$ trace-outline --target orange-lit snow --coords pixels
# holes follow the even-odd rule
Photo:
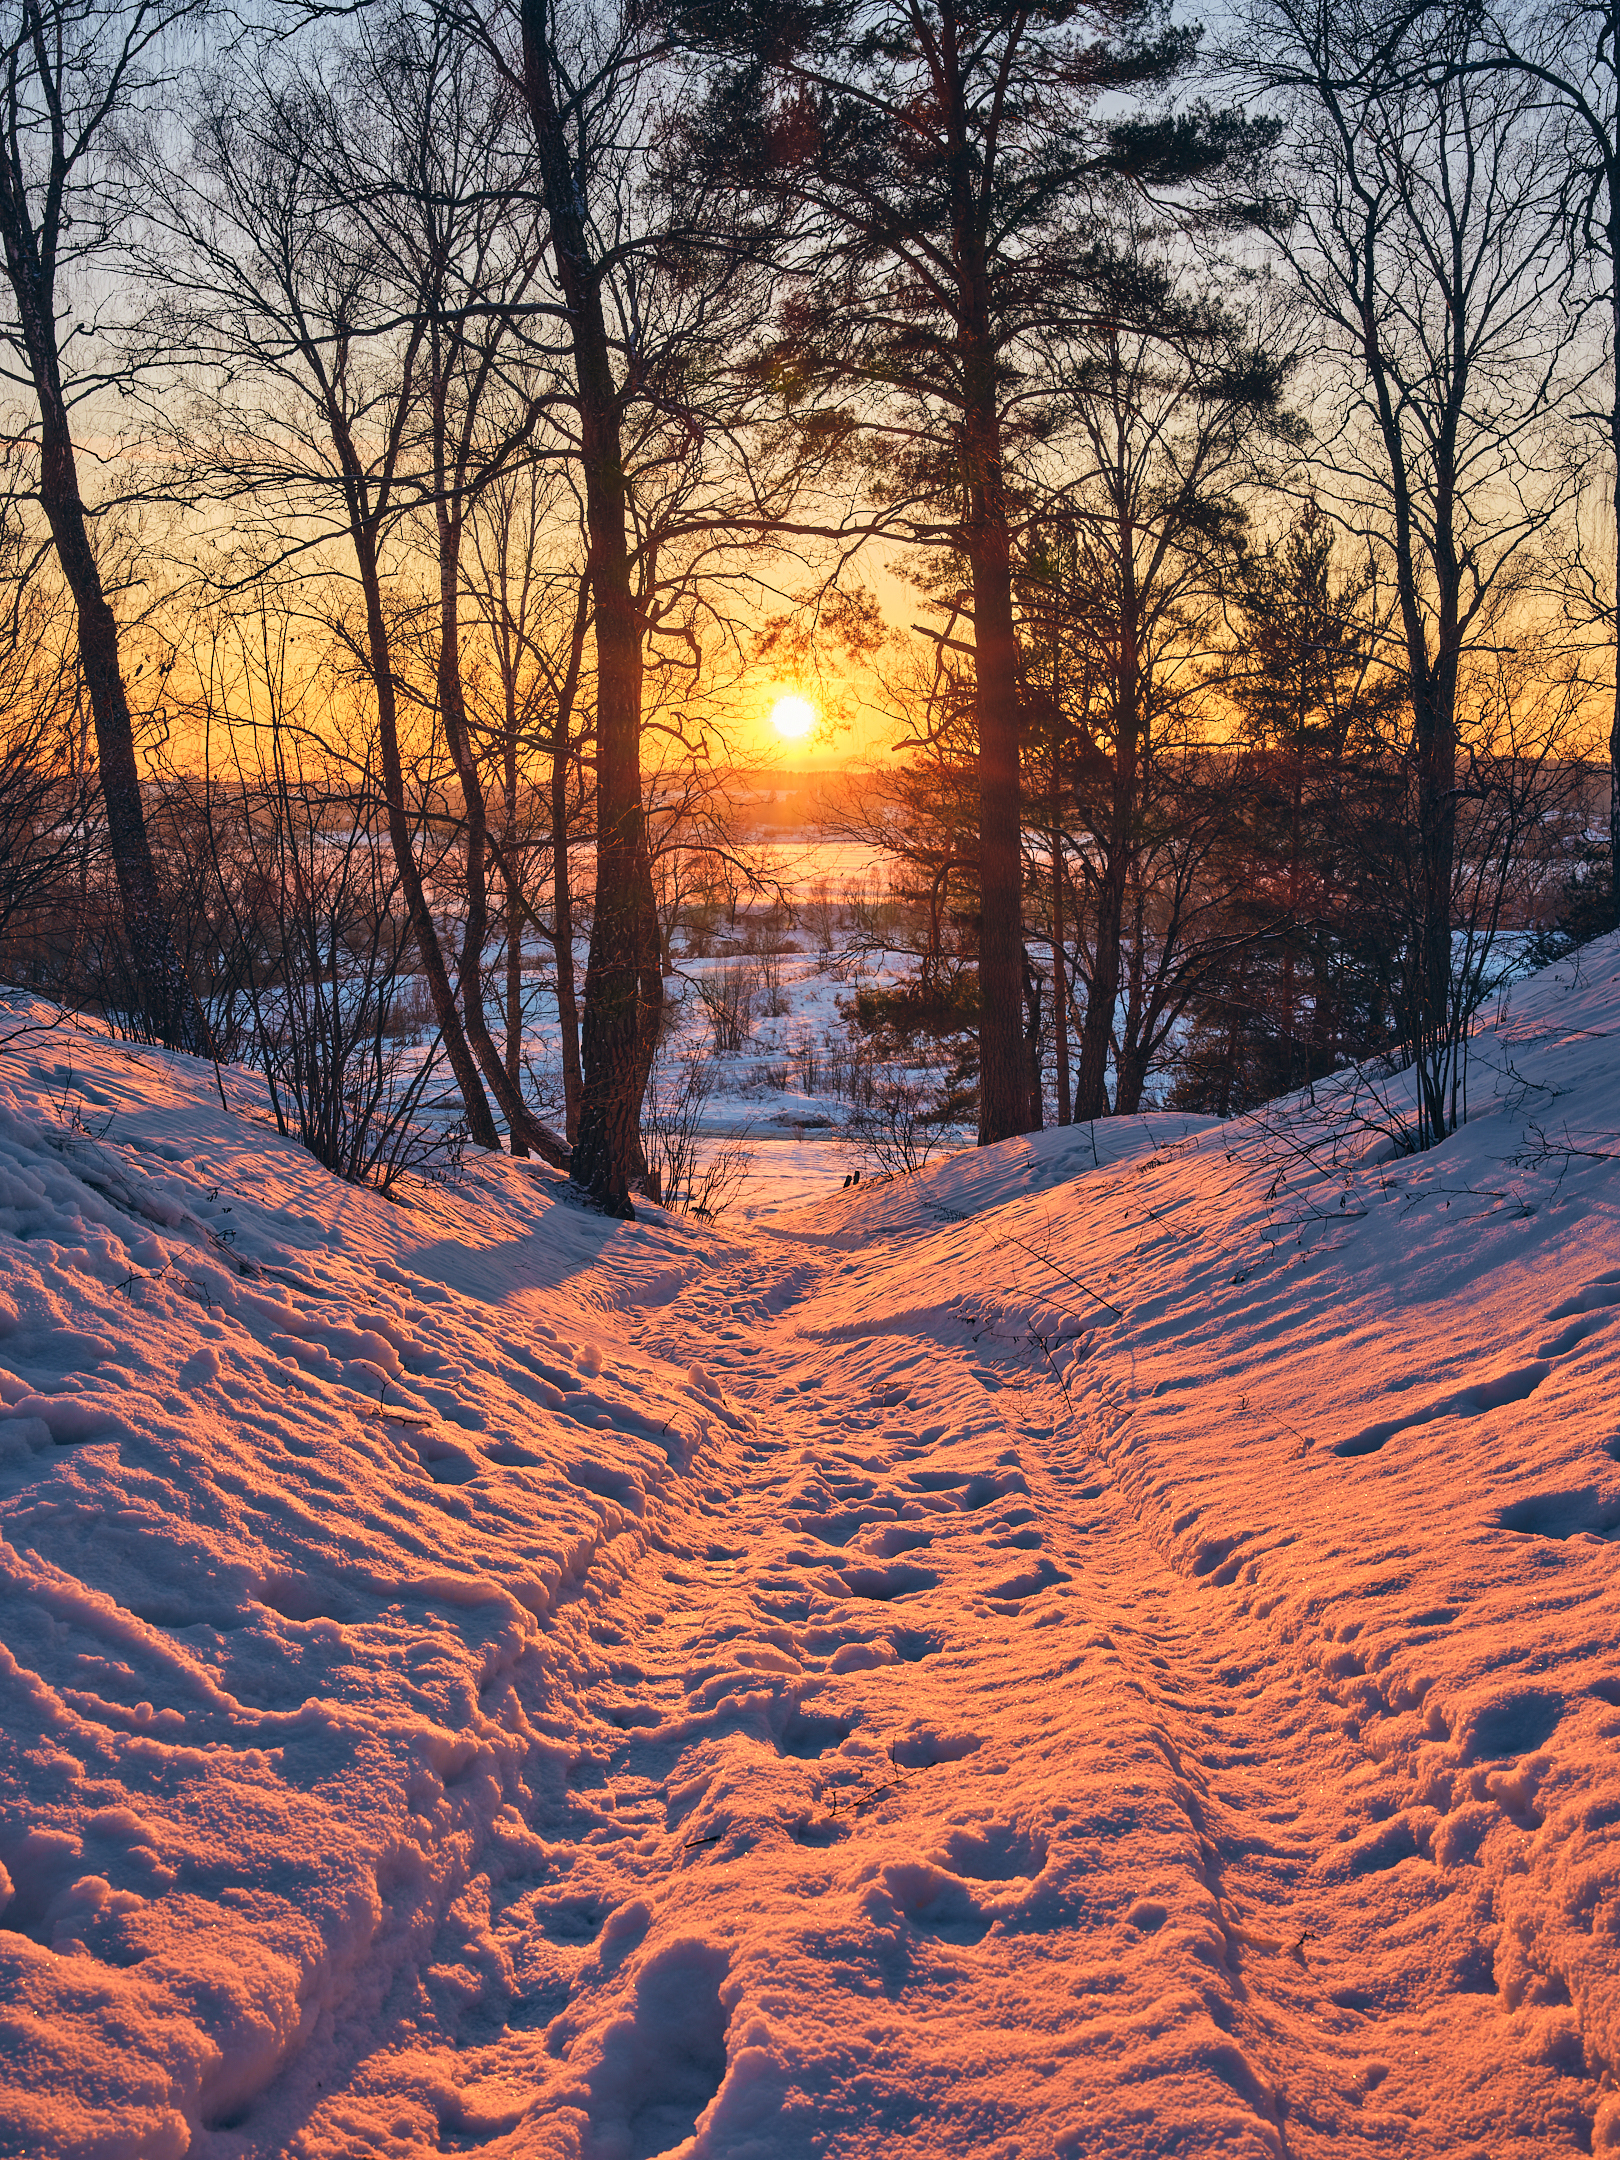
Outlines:
[[[728,1231],[664,1217],[611,1226],[570,1205],[550,1172],[489,1160],[407,1209],[335,1184],[270,1127],[253,1077],[212,1069],[63,1029],[0,1054],[0,1852],[13,1892],[0,1929],[0,2151],[39,2156],[413,2156],[452,2151],[576,2160],[1103,2156],[1541,2156],[1620,2145],[1620,942],[1520,985],[1499,1028],[1475,1039],[1467,1129],[1421,1159],[1343,1121],[1342,1087],[1227,1126],[1149,1118],[1048,1133],[817,1203]]]

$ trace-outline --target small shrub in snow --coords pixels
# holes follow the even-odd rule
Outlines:
[[[817,953],[825,957],[835,950],[840,925],[841,909],[832,894],[829,880],[823,877],[813,885],[809,899],[801,910],[802,918],[812,935]]]
[[[788,987],[784,983],[780,951],[773,950],[762,954],[757,966],[757,984],[763,995],[764,1010],[767,1017],[778,1018],[786,1016],[791,1010],[791,998]]]
[[[707,1107],[716,1089],[716,1061],[700,1048],[690,1047],[674,1053],[662,1045],[655,1058],[643,1110],[642,1139],[654,1195],[670,1208],[710,1218],[718,1215],[739,1190],[752,1163],[746,1128],[700,1163],[700,1143]]]
[[[754,966],[745,962],[728,963],[699,979],[697,989],[711,1023],[714,1053],[718,1056],[738,1055],[744,1048],[753,1028],[758,979]]]
[[[930,1078],[899,1068],[867,1068],[864,1099],[856,1104],[845,1123],[845,1132],[867,1162],[886,1175],[902,1175],[922,1168],[946,1138],[946,1120],[940,1094]]]
[[[791,1036],[788,1046],[790,1060],[799,1092],[812,1097],[819,1091],[822,1075],[822,1053],[812,1031],[806,1026],[800,1026]]]

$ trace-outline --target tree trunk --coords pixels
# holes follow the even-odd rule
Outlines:
[[[435,1017],[464,1106],[469,1136],[476,1147],[499,1152],[499,1137],[460,1020],[441,945],[415,857],[398,736],[395,689],[373,530],[365,518],[356,516],[351,527],[366,612],[372,677],[377,698],[379,737],[390,842]]]
[[[580,1115],[571,1168],[574,1184],[607,1214],[634,1219],[629,1192],[641,1163],[639,1119],[660,1018],[662,991],[655,899],[642,801],[640,764],[641,636],[626,539],[627,496],[611,350],[602,304],[601,272],[592,259],[571,148],[554,97],[544,0],[521,0],[524,80],[559,279],[567,306],[575,376],[597,659],[597,787],[596,894],[586,986]]]
[[[1057,1124],[1065,1127],[1073,1121],[1069,1057],[1068,1020],[1069,1004],[1064,972],[1063,875],[1061,841],[1055,802],[1051,846],[1053,893],[1052,911],[1053,997],[1054,1036],[1057,1100]]]
[[[975,626],[975,696],[978,740],[980,1069],[979,1146],[992,1144],[1027,1130],[1029,1097],[1022,1025],[1022,863],[1019,780],[1020,716],[1009,537],[999,432],[994,400],[993,356],[987,351],[970,362],[970,379],[983,378],[965,422],[970,563]]]
[[[1454,432],[1466,392],[1466,372],[1448,383],[1447,431],[1441,444],[1435,519],[1426,547],[1436,586],[1435,653],[1429,653],[1416,561],[1413,485],[1408,468],[1400,414],[1370,304],[1363,303],[1362,340],[1391,477],[1396,592],[1401,615],[1413,722],[1417,790],[1418,904],[1416,921],[1411,924],[1414,1009],[1411,1014],[1419,1101],[1419,1145],[1436,1145],[1446,1134],[1443,1066],[1451,987],[1450,910],[1455,831],[1456,684],[1461,638],[1459,607],[1461,571],[1453,521],[1458,493]]]
[[[69,415],[60,380],[53,295],[39,265],[21,202],[8,184],[0,184],[0,231],[41,419],[39,494],[60,566],[75,605],[79,654],[96,733],[99,773],[117,884],[145,1028],[163,1044],[205,1057],[211,1053],[210,1030],[176,947],[161,896],[145,821],[132,720],[121,672],[116,619],[106,599],[79,489]]]
[[[1284,1092],[1291,1091],[1296,1084],[1295,957],[1304,864],[1302,825],[1303,777],[1305,750],[1303,721],[1292,760],[1289,864],[1286,891],[1286,928],[1279,977],[1279,999],[1282,1035],[1285,1047]],[[1314,1077],[1312,1070],[1305,1077]]]
[[[1414,699],[1418,789],[1420,905],[1418,968],[1420,1050],[1418,1076],[1426,1145],[1436,1145],[1449,1131],[1443,1054],[1449,1031],[1452,972],[1451,935],[1451,890],[1455,843],[1455,777],[1456,739],[1453,690],[1442,667],[1434,672],[1442,679],[1424,685],[1423,694]]]
[[[1147,1076],[1146,1063],[1139,1046],[1134,1044],[1121,1051],[1119,1062],[1116,1088],[1115,1115],[1132,1116],[1139,1112]]]
[[[522,1067],[523,985],[522,980],[522,904],[515,869],[504,872],[505,899],[504,920],[506,945],[505,960],[505,998],[506,1024],[505,1065],[513,1087],[521,1087]],[[506,850],[515,848],[515,841],[509,834]]]
[[[1128,978],[1127,1010],[1116,1062],[1115,1115],[1134,1115],[1139,1110],[1147,1076],[1147,1032],[1144,1028],[1144,959],[1146,895],[1140,876],[1134,882],[1134,912],[1133,937]]]
[[[559,1019],[567,1137],[571,1146],[577,1142],[582,1086],[579,1015],[575,981],[573,912],[569,852],[567,785],[568,750],[560,719],[559,736],[552,753],[551,802],[553,881],[554,961]]]
[[[1109,1114],[1106,1081],[1120,981],[1120,952],[1136,805],[1138,726],[1134,648],[1121,654],[1114,721],[1113,783],[1108,839],[1103,871],[1098,883],[1091,983],[1081,1043],[1074,1116],[1080,1122]]]
[[[1313,977],[1313,1005],[1309,1055],[1311,1078],[1332,1071],[1336,1060],[1335,1024],[1332,1009],[1333,994],[1327,950],[1318,938],[1313,943],[1312,955]]]
[[[1121,821],[1116,812],[1115,833],[1097,892],[1092,971],[1075,1088],[1075,1120],[1086,1121],[1109,1114],[1106,1080],[1120,980],[1120,958],[1128,863],[1128,824],[1123,835],[1117,833]],[[1116,782],[1116,797],[1122,791]]]
[[[506,728],[503,750],[503,783],[504,805],[501,869],[505,896],[505,1061],[507,1073],[514,1087],[521,1087],[523,1011],[522,958],[523,905],[518,869],[518,742],[514,693],[509,680],[507,689]]]
[[[1040,1048],[1041,1020],[1041,979],[1032,966],[1026,950],[1021,953],[1021,967],[1026,1008],[1026,1019],[1024,1033],[1027,1094],[1027,1131],[1041,1131],[1045,1123]]]
[[[483,992],[483,956],[487,935],[487,806],[467,721],[459,655],[459,592],[460,520],[452,515],[441,489],[437,515],[440,581],[440,638],[437,688],[441,717],[463,796],[466,833],[467,912],[458,983],[468,1040],[508,1125],[514,1153],[533,1151],[557,1168],[569,1168],[569,1148],[528,1110],[518,1085],[503,1063],[489,1030]]]

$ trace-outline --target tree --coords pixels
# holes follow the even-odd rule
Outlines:
[[[94,829],[94,770],[86,739],[89,730],[73,654],[76,641],[67,593],[40,574],[18,525],[0,526],[0,952],[6,980],[39,979],[47,941],[80,911],[79,894],[99,838]]]
[[[596,882],[584,1005],[580,1107],[571,1174],[578,1189],[609,1214],[631,1216],[630,1190],[646,1173],[638,1122],[662,1021],[661,951],[642,772],[648,672],[667,633],[701,657],[674,593],[689,595],[714,568],[694,536],[706,532],[712,545],[744,553],[775,528],[796,478],[791,464],[763,486],[744,452],[746,389],[728,363],[741,323],[760,314],[753,269],[760,250],[733,198],[670,164],[671,48],[652,10],[633,0],[558,6],[555,0],[518,0],[516,53],[507,42],[512,19],[466,0],[436,0],[450,21],[479,44],[522,94],[535,147],[538,189],[549,223],[549,254],[563,336],[566,394],[549,408],[582,503],[594,662],[596,783]],[[742,469],[740,495],[723,504],[707,496],[710,469]]]
[[[1566,162],[1561,204],[1572,256],[1594,269],[1609,358],[1609,401],[1599,416],[1608,451],[1609,552],[1607,591],[1595,585],[1589,596],[1594,616],[1607,621],[1613,680],[1609,739],[1609,928],[1620,929],[1620,366],[1620,131],[1620,13],[1613,0],[1544,0],[1546,4],[1492,9],[1484,17],[1472,61],[1479,69],[1505,69],[1521,76],[1550,101],[1557,119],[1556,144]]]
[[[200,456],[206,480],[242,515],[256,506],[266,553],[328,569],[333,541],[347,546],[359,597],[358,621],[346,626],[373,695],[389,837],[420,963],[475,1146],[497,1149],[499,1137],[463,1022],[420,862],[401,716],[401,668],[389,561],[410,515],[435,500],[435,476],[422,422],[445,271],[397,244],[416,193],[424,136],[441,123],[466,127],[469,107],[449,94],[426,115],[411,94],[409,44],[388,24],[366,25],[355,48],[328,50],[320,67],[246,50],[236,70],[213,78],[195,122],[195,171],[172,178],[154,158],[147,173],[163,227],[182,252],[170,252],[166,270],[217,385]]]
[[[1338,1056],[1385,1049],[1384,1001],[1394,976],[1398,935],[1378,861],[1401,851],[1397,828],[1406,790],[1394,791],[1384,752],[1399,739],[1405,709],[1401,675],[1386,659],[1390,602],[1370,563],[1349,576],[1336,572],[1336,527],[1310,495],[1286,534],[1261,550],[1245,550],[1229,590],[1230,649],[1218,669],[1223,686],[1239,707],[1251,770],[1249,905],[1270,909],[1273,920],[1248,976],[1248,1010],[1234,1024],[1268,1036],[1267,1093],[1285,1092],[1330,1070]]]
[[[812,0],[788,9],[771,0],[696,0],[679,14],[684,34],[717,62],[717,82],[695,132],[699,161],[776,204],[798,250],[792,290],[761,360],[787,396],[871,451],[871,478],[886,501],[889,527],[959,565],[974,661],[980,926],[981,1145],[1026,1130],[1029,1118],[1023,979],[1019,668],[1014,589],[1023,456],[1043,395],[1032,347],[1044,335],[1095,314],[1099,291],[1117,278],[1103,215],[1111,187],[1169,187],[1213,172],[1251,149],[1255,136],[1231,118],[1197,114],[1150,122],[1128,118],[1122,98],[1165,91],[1192,59],[1196,41],[1145,0],[1108,7],[1053,0]]]
[[[565,498],[569,542],[577,539],[577,507],[557,468],[530,463],[500,475],[479,497],[469,527],[471,558],[462,564],[470,602],[481,618],[493,672],[493,692],[478,699],[474,732],[494,754],[504,814],[497,855],[505,896],[507,1069],[515,1087],[522,1077],[522,928],[530,924],[552,947],[559,1025],[565,1132],[571,1147],[577,1136],[581,1092],[580,1025],[574,953],[575,903],[569,854],[588,795],[583,765],[591,718],[582,678],[589,625],[589,577],[579,569],[577,549],[560,550],[562,560],[547,560],[547,546],[558,547],[552,491]],[[522,815],[526,750],[538,750],[545,763],[544,801],[551,866],[551,918],[549,925],[527,899],[524,869],[531,847]]]
[[[94,721],[102,796],[143,1029],[171,1046],[205,1055],[209,1046],[206,1022],[169,929],[146,825],[132,714],[120,659],[118,623],[105,586],[91,510],[82,494],[74,412],[130,373],[99,335],[97,281],[128,221],[128,205],[116,182],[116,142],[134,112],[165,92],[163,57],[197,9],[195,0],[22,0],[4,55],[4,90],[0,105],[0,236],[13,312],[4,332],[32,401],[37,429],[38,499],[76,614],[79,659]],[[91,321],[78,319],[81,300]]]
[[[388,1192],[406,1172],[428,1173],[455,1154],[456,1138],[424,1115],[439,1073],[437,1038],[416,1056],[403,1049],[422,1018],[411,996],[410,947],[374,732],[364,726],[337,671],[308,668],[286,595],[266,583],[247,604],[213,609],[198,622],[191,762],[165,789],[164,812],[182,819],[201,869],[212,926],[217,1009],[242,1016],[246,1053],[264,1074],[275,1123],[338,1176]]]
[[[631,1217],[630,1185],[643,1164],[638,1121],[658,1035],[663,995],[656,909],[641,787],[642,628],[634,587],[622,438],[623,403],[636,372],[634,342],[619,340],[626,379],[622,381],[607,317],[614,270],[624,267],[616,241],[600,238],[592,218],[638,101],[646,55],[638,12],[629,7],[597,37],[582,23],[580,45],[570,53],[552,0],[520,0],[522,85],[537,150],[540,187],[551,224],[552,259],[568,322],[595,646],[597,779],[596,889],[586,987],[581,1101],[571,1176],[605,1213]]]
[[[1411,18],[1402,24],[1341,0],[1260,0],[1250,34],[1250,66],[1258,80],[1287,99],[1292,121],[1284,191],[1269,224],[1322,326],[1332,373],[1322,437],[1334,445],[1327,473],[1340,515],[1390,560],[1416,767],[1415,836],[1421,895],[1407,1032],[1421,1099],[1418,1134],[1430,1146],[1447,1133],[1455,1094],[1451,904],[1456,837],[1459,686],[1470,650],[1490,644],[1527,568],[1529,548],[1556,516],[1568,488],[1550,448],[1551,423],[1570,387],[1567,323],[1558,305],[1565,272],[1555,247],[1559,170],[1533,83],[1475,68],[1484,46],[1477,17]]]
[[[1045,593],[1032,594],[1031,615],[1070,655],[1056,695],[1069,706],[1075,805],[1081,822],[1091,948],[1074,1102],[1076,1120],[1107,1115],[1109,1063],[1116,1071],[1115,1108],[1135,1108],[1154,1049],[1197,980],[1189,944],[1194,916],[1209,917],[1201,880],[1221,824],[1221,799],[1207,797],[1189,754],[1195,706],[1204,685],[1191,658],[1204,638],[1223,570],[1244,530],[1243,491],[1258,475],[1266,438],[1290,433],[1281,395],[1289,369],[1274,353],[1268,326],[1252,324],[1215,297],[1179,293],[1171,272],[1138,249],[1138,307],[1067,341],[1061,363],[1063,442],[1072,476],[1054,496],[1048,528],[1058,538]],[[1149,856],[1161,855],[1171,897],[1146,1003],[1142,1004]],[[1127,908],[1136,905],[1138,934],[1126,939]],[[1133,973],[1121,975],[1128,945]]]
[[[522,376],[518,337],[532,310],[542,244],[541,224],[524,195],[502,86],[476,49],[450,34],[442,18],[403,16],[397,23],[376,84],[401,149],[399,185],[366,220],[379,258],[394,263],[401,292],[424,296],[428,311],[423,363],[423,418],[437,576],[435,697],[462,798],[466,911],[457,980],[468,1042],[511,1132],[514,1153],[535,1152],[565,1168],[571,1151],[527,1109],[519,1077],[496,1051],[486,1015],[483,974],[488,928],[489,823],[478,748],[470,725],[462,658],[463,545],[478,498],[527,461],[543,399]]]
[[[1335,560],[1340,535],[1312,496],[1285,532],[1262,548],[1243,547],[1224,591],[1225,649],[1213,662],[1209,680],[1237,706],[1245,783],[1232,834],[1235,925],[1251,933],[1201,985],[1193,1002],[1170,1101],[1176,1106],[1227,1116],[1324,1076],[1344,1061],[1380,1057],[1389,1050],[1405,917],[1390,867],[1404,862],[1408,786],[1398,746],[1406,708],[1399,669],[1381,656],[1389,629],[1389,598],[1370,565],[1346,575]]]

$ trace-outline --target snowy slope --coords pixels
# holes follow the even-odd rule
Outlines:
[[[486,1161],[408,1210],[335,1185],[267,1126],[252,1079],[153,1054],[59,1032],[0,1055],[1,1856],[15,1890],[0,1928],[0,2150],[45,2155],[508,2155],[573,2160],[891,2155],[1527,2155],[1620,2147],[1620,942],[1530,982],[1474,1049],[1470,1125],[1432,1157],[1404,1158],[1330,1091],[1227,1126],[1161,1117],[1044,1134],[722,1234],[660,1215],[612,1227],[574,1209],[546,1171]]]

